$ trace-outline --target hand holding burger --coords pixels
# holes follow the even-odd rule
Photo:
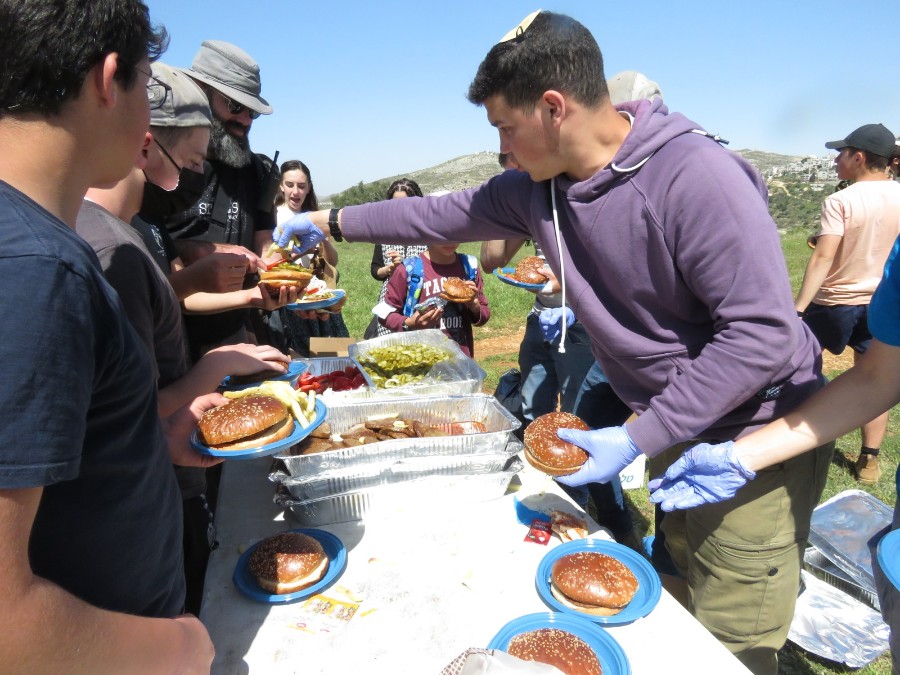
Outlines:
[[[559,482],[572,487],[594,482],[606,483],[622,471],[641,454],[641,450],[636,446],[624,426],[610,427],[593,430],[579,430],[560,428],[557,433],[560,439],[576,445],[584,450],[588,455],[588,459],[578,471],[559,480]]]
[[[221,405],[228,400],[218,392],[195,398],[191,404],[183,407],[162,420],[165,433],[168,441],[170,457],[173,463],[180,466],[189,466],[205,468],[219,464],[222,460],[218,458],[201,454],[194,449],[190,442],[190,436],[197,427],[197,422],[203,415],[207,411]]]
[[[273,297],[279,297],[282,287],[295,288],[298,292],[303,290],[309,285],[313,278],[313,272],[306,268],[286,261],[274,265],[269,269],[260,271],[260,285]]]
[[[525,430],[523,439],[525,447],[524,456],[531,465],[543,472],[553,476],[561,476],[576,473],[588,459],[587,453],[575,444],[563,440],[557,434],[558,430],[566,428],[588,431],[589,427],[578,416],[565,412],[552,412],[540,416],[530,423]]]
[[[197,424],[201,438],[208,447],[220,450],[237,450],[261,447],[290,436],[294,429],[295,420],[288,408],[276,398],[260,395],[252,395],[241,398],[233,399],[204,413]]]

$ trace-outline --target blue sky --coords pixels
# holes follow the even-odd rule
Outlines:
[[[607,77],[627,68],[641,71],[660,84],[668,106],[727,139],[733,149],[749,148],[789,154],[828,154],[823,145],[868,122],[881,122],[900,135],[900,3],[896,0],[818,1],[778,0],[659,0],[624,2],[601,0],[545,0],[540,4],[511,0],[471,0],[403,2],[244,0],[146,0],[154,21],[167,25],[172,43],[163,60],[175,66],[189,66],[203,39],[220,39],[238,44],[260,64],[264,94],[276,111],[255,121],[250,137],[253,150],[272,156],[278,149],[280,161],[300,158],[310,167],[318,194],[325,196],[359,183],[432,166],[464,154],[498,148],[497,132],[487,124],[484,110],[468,103],[464,96],[481,60],[496,41],[530,12],[539,8],[570,14],[591,29],[604,55]]]

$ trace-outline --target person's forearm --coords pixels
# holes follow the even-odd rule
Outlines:
[[[480,256],[480,262],[483,270],[489,273],[498,268],[503,267],[509,262],[525,241],[524,239],[511,239],[507,240],[491,240],[482,242]]]
[[[106,673],[168,674],[185,671],[194,646],[184,625],[172,619],[145,618],[102,610],[86,603],[46,580],[35,576],[23,593],[16,598],[15,606],[5,605],[0,617],[0,654],[5,654],[3,672],[26,673],[31,675],[64,673],[68,675]],[[193,667],[186,672],[198,672]]]
[[[186,266],[188,267],[173,265],[172,271],[167,278],[179,301],[181,301],[200,290],[200,271],[199,267]]]
[[[187,314],[210,314],[245,308],[252,306],[255,295],[255,289],[245,289],[226,293],[195,293],[182,299],[183,312]]]
[[[182,407],[189,404],[198,397],[215,391],[224,378],[229,374],[227,364],[224,359],[217,359],[211,354],[201,359],[183,376],[169,385],[159,390],[158,395],[159,414],[161,418],[166,418]]]
[[[795,306],[798,312],[805,311],[821,287],[827,277],[832,264],[832,259],[816,256],[814,252],[808,263],[801,286],[795,302]]]
[[[382,325],[389,330],[393,332],[399,332],[403,330],[403,326],[407,318],[401,312],[397,311],[390,314],[382,321]]]
[[[213,253],[216,249],[215,244],[207,241],[191,239],[177,239],[174,242],[178,255],[187,265],[206,255]]]
[[[873,339],[870,348],[858,363],[786,416],[736,441],[735,448],[743,464],[754,471],[784,461],[839,437],[858,427],[894,406],[900,399],[900,350]]]

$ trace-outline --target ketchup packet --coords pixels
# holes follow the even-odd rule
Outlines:
[[[547,521],[535,519],[531,523],[529,530],[524,539],[524,541],[543,545],[547,545],[551,538],[552,532],[551,527],[551,523]]]

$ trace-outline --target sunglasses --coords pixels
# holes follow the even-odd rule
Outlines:
[[[242,104],[236,102],[223,95],[222,97],[226,104],[228,111],[233,115],[239,115],[247,110],[251,120],[257,119],[261,113],[250,108]]]

